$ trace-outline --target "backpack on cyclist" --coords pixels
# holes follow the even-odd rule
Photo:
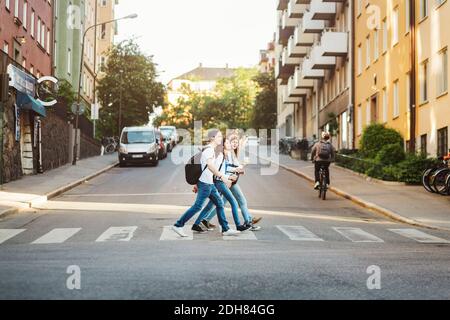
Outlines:
[[[321,141],[318,152],[318,157],[322,160],[330,160],[332,155],[332,145],[329,143],[322,143]]]
[[[207,168],[207,166],[203,169],[202,170],[201,159],[203,153],[208,147],[203,149],[198,153],[191,158],[185,166],[185,174],[186,182],[191,185],[197,185],[201,176],[203,173]]]

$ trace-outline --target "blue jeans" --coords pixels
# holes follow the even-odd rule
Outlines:
[[[223,201],[227,200],[230,204],[232,209],[233,217],[236,226],[240,226],[239,213],[239,209],[238,204],[231,191],[226,185],[225,183],[221,181],[216,181],[215,185],[217,189],[223,196]],[[200,224],[201,221],[206,220],[205,217],[206,218],[210,211],[214,211],[213,205],[212,201],[210,201],[207,206],[203,209],[199,216],[199,217],[196,222],[196,224]]]
[[[211,202],[215,205],[218,215],[219,222],[222,228],[222,231],[225,232],[229,230],[228,222],[226,220],[224,209],[223,202],[216,187],[212,184],[208,184],[201,182],[197,183],[198,191],[196,200],[193,206],[185,212],[181,218],[176,222],[175,226],[180,228],[184,227],[187,222],[197,213],[201,211],[205,202],[209,198]]]
[[[237,184],[232,186],[231,191],[240,208],[245,221],[245,223],[251,223],[252,221],[252,217],[249,211],[247,203],[247,200],[244,195],[239,185]],[[205,218],[205,220],[210,221],[213,219],[213,218],[217,213],[211,205]],[[224,206],[225,206],[227,202],[225,198],[224,199]]]

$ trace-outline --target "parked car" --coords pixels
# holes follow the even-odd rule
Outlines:
[[[153,166],[157,166],[159,162],[159,151],[160,147],[157,141],[157,137],[156,130],[151,127],[125,127],[122,132],[120,139],[119,154],[119,162],[121,167],[125,166],[130,163],[141,164],[152,164]]]
[[[179,139],[176,127],[174,126],[162,126],[158,129],[166,136],[169,136],[171,139],[171,145],[172,149],[175,147],[178,142]]]
[[[172,144],[172,136],[170,132],[168,131],[164,131],[160,130],[160,131],[163,136],[163,140],[166,147],[167,153],[172,152],[173,147]]]
[[[168,154],[168,145],[167,141],[160,130],[155,130],[156,134],[157,142],[159,145],[159,159],[163,159],[167,158]]]

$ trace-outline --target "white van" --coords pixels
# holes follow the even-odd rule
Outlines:
[[[161,126],[159,129],[163,134],[166,137],[170,137],[171,141],[171,148],[173,149],[179,141],[179,138],[177,130],[175,126]]]
[[[159,150],[160,146],[154,127],[125,127],[122,132],[120,139],[119,156],[119,162],[121,167],[125,166],[129,163],[144,164],[150,164],[157,166],[159,162]]]

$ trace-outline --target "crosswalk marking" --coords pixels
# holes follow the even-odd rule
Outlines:
[[[358,243],[370,243],[374,242],[379,243],[385,242],[383,240],[363,230],[358,228],[344,227],[335,227],[333,229],[344,237],[353,242]]]
[[[160,238],[160,241],[189,241],[193,240],[193,231],[191,230],[192,226],[186,226],[184,227],[184,231],[188,237],[182,237],[180,236],[172,230],[172,226],[163,226],[163,231]]]
[[[450,243],[450,241],[430,235],[418,230],[414,229],[389,229],[390,231],[400,235],[416,241],[420,243]]]
[[[131,227],[112,227],[106,230],[96,241],[97,242],[119,241],[124,242],[130,241],[134,235],[134,232],[138,229],[136,228],[138,227],[135,226]]]
[[[27,229],[0,229],[0,244],[1,244],[12,238],[21,233],[25,231]]]
[[[254,232],[248,231],[244,232],[241,232],[239,235],[235,236],[223,236],[223,240],[228,241],[238,241],[247,240],[251,241],[258,240]]]
[[[73,236],[81,230],[81,228],[56,228],[58,229],[54,229],[38,239],[31,243],[34,244],[59,244],[63,243]]]
[[[324,241],[324,240],[320,238],[302,226],[277,226],[277,228],[291,239],[291,240],[296,241],[314,241],[318,242],[320,241]]]

